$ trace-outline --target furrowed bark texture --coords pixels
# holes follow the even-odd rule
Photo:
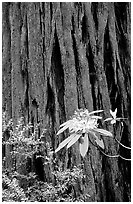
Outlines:
[[[47,129],[46,136],[46,141],[50,142],[54,150],[63,139],[67,137],[67,133],[56,136],[60,124],[69,119],[77,108],[86,108],[90,111],[104,109],[104,117],[110,117],[109,110],[114,110],[117,106],[118,112],[118,116],[128,118],[125,122],[122,134],[120,134],[120,128],[118,125],[115,131],[110,125],[102,126],[113,132],[124,145],[130,146],[131,141],[130,136],[130,101],[131,97],[130,84],[130,48],[131,44],[130,33],[130,3],[86,3],[67,2],[56,3],[47,2],[43,3],[3,3],[3,80],[3,110],[7,110],[8,114],[16,123],[19,117],[24,116],[26,123],[30,122],[34,125],[39,124],[39,138],[44,128]],[[84,188],[84,193],[91,196],[85,201],[130,201],[130,162],[117,158],[108,158],[101,154],[97,148],[90,144],[89,150],[84,160],[80,156],[77,142],[70,150],[66,151],[65,148],[57,154],[59,163],[68,168],[83,163],[86,177]],[[119,150],[122,155],[128,158],[131,155],[124,148],[117,146],[115,140],[103,137],[107,153],[114,156]],[[44,171],[48,181],[52,179],[50,168],[45,166]]]

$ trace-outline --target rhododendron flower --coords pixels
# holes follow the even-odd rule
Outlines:
[[[64,123],[60,125],[60,129],[57,134],[58,135],[67,129],[69,130],[70,136],[60,143],[58,147],[55,151],[55,153],[62,149],[66,144],[68,149],[70,147],[76,142],[79,141],[80,145],[79,147],[81,155],[84,157],[88,149],[89,143],[88,137],[90,133],[91,134],[94,136],[95,141],[100,147],[104,149],[104,145],[103,140],[98,137],[100,135],[113,137],[111,133],[109,131],[102,129],[98,128],[98,119],[103,119],[101,118],[103,117],[94,115],[95,113],[99,113],[103,112],[103,110],[99,110],[88,113],[90,112],[86,109],[85,110],[81,109],[82,110],[75,111],[74,115],[71,119]]]

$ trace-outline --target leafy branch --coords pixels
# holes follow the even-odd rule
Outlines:
[[[69,148],[78,141],[79,143],[79,150],[82,157],[86,157],[85,156],[88,150],[90,138],[90,135],[92,135],[98,147],[100,147],[101,152],[105,155],[109,157],[121,157],[121,158],[126,160],[130,160],[123,157],[118,154],[119,155],[108,155],[101,150],[101,149],[105,149],[104,143],[101,137],[99,136],[103,135],[101,136],[111,137],[112,139],[116,139],[117,142],[124,147],[128,149],[132,149],[129,147],[127,147],[119,142],[113,135],[112,133],[104,129],[99,128],[98,125],[98,120],[101,120],[102,118],[101,116],[93,115],[96,113],[100,113],[104,111],[102,110],[98,110],[90,112],[86,109],[82,109],[75,111],[75,112],[71,119],[60,125],[60,128],[56,135],[58,135],[62,133],[66,130],[68,129],[70,134],[65,140],[61,142],[55,152],[56,153],[60,150],[67,145],[67,149]],[[110,118],[105,119],[104,122],[106,122],[110,121],[113,126],[117,121],[119,121],[127,118],[117,118],[116,116],[117,110],[116,108],[114,112],[110,110],[110,113],[112,117]]]

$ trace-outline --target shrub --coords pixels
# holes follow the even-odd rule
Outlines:
[[[2,196],[2,200],[6,202],[23,202],[21,201],[30,202],[41,201],[45,202],[49,202],[58,201],[56,202],[65,201],[70,201],[68,202],[79,200],[83,200],[80,195],[76,195],[75,191],[75,187],[81,182],[84,177],[83,173],[81,168],[75,167],[72,169],[67,169],[63,170],[58,167],[58,162],[55,162],[56,158],[53,160],[53,153],[51,150],[50,143],[42,141],[38,138],[38,132],[37,134],[38,127],[35,128],[34,132],[32,132],[32,125],[30,124],[24,125],[24,119],[20,118],[16,127],[13,127],[12,120],[8,121],[5,112],[3,115],[3,136],[8,129],[9,136],[7,140],[3,137],[3,145],[9,145],[13,148],[10,153],[11,157],[14,162],[14,165],[12,169],[3,167],[2,187],[3,189]],[[32,158],[33,155],[36,155],[36,157],[41,157],[44,163],[52,166],[56,166],[56,171],[53,171],[54,168],[50,168],[55,179],[55,183],[50,183],[44,182],[39,180],[37,175],[33,172],[27,173],[25,175],[19,172],[18,169],[22,169],[26,163],[28,158]],[[44,152],[48,152],[45,156]],[[2,161],[6,160],[4,157]],[[19,162],[17,161],[20,157]]]
[[[20,187],[17,179],[12,177],[13,178],[9,178],[5,173],[3,173],[2,178],[2,185],[3,189],[2,194],[2,201],[9,202],[19,202],[24,201],[26,202],[27,200],[24,190],[21,188]]]

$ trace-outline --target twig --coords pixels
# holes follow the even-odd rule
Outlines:
[[[117,140],[116,136],[114,139],[122,146],[127,149],[130,149],[131,151],[131,148],[124,145],[118,140]]]
[[[112,158],[116,158],[120,157],[122,159],[127,161],[131,161],[131,159],[128,159],[118,154],[119,155],[109,155],[105,153],[100,149],[98,145],[95,145],[91,140],[89,136],[89,140],[92,144],[93,145],[98,148],[101,153],[106,156]]]

